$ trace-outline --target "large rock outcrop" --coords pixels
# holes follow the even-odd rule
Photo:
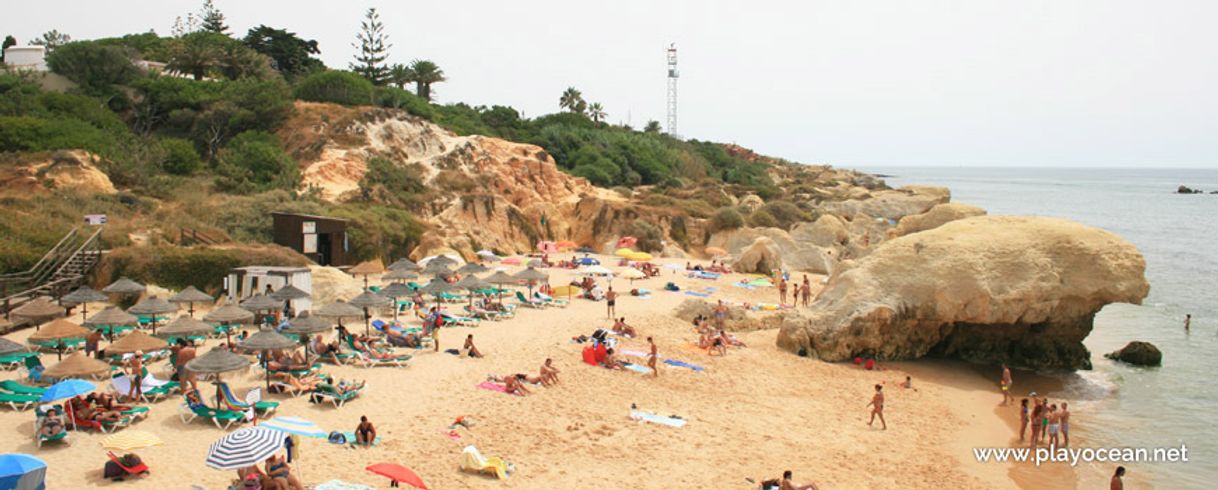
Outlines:
[[[1137,341],[1133,341],[1128,343],[1125,347],[1111,353],[1105,354],[1106,358],[1119,361],[1138,366],[1160,366],[1162,362],[1162,353],[1158,348],[1149,342]]]
[[[0,189],[8,193],[25,195],[50,193],[59,190],[69,190],[74,192],[87,193],[113,194],[117,192],[109,177],[97,167],[102,161],[100,157],[84,150],[60,150],[49,154],[43,153],[30,155],[26,158],[20,158],[11,164],[0,165]]]
[[[950,191],[945,188],[924,186],[908,186],[895,190],[872,192],[865,198],[826,203],[822,206],[826,212],[840,216],[848,216],[863,215],[891,220],[898,220],[905,216],[924,213],[936,205],[950,202]]]
[[[897,237],[932,229],[952,221],[978,216],[987,215],[985,209],[961,203],[943,203],[935,206],[925,213],[903,217],[892,231],[893,236]]]
[[[1037,368],[1090,368],[1090,354],[1081,342],[1092,329],[1094,315],[1105,305],[1113,302],[1138,303],[1148,294],[1144,258],[1134,246],[1110,232],[1055,218],[983,216],[954,221],[933,229],[888,241],[853,265],[834,275],[810,309],[787,316],[777,340],[783,349],[837,362],[859,355],[888,359],[911,359],[930,355],[982,362],[1006,361],[1013,365]]]

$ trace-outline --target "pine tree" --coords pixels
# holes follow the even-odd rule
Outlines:
[[[393,46],[387,43],[388,37],[384,32],[384,27],[375,8],[369,8],[365,16],[365,20],[361,22],[361,29],[357,36],[358,43],[352,45],[358,49],[354,62],[350,64],[350,68],[376,85],[382,85],[389,80],[389,67],[384,63],[388,56],[388,49]]]
[[[226,34],[229,28],[225,23],[225,17],[214,5],[212,0],[205,0],[202,8],[200,12],[200,17],[202,21],[201,26],[203,30],[209,31],[217,33]]]

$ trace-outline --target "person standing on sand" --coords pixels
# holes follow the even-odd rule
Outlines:
[[[1002,406],[1009,405],[1009,401],[1013,400],[1013,397],[1010,391],[1012,384],[1012,380],[1010,370],[1006,363],[1002,363],[1002,378],[1000,383],[1003,396]]]
[[[1032,426],[1030,447],[1034,449],[1036,448],[1041,432],[1041,421],[1044,408],[1039,399],[1033,397],[1033,402],[1034,406],[1031,413],[1030,421]]]
[[[658,357],[657,347],[652,337],[648,337],[647,340],[650,347],[647,364],[652,371],[653,377],[658,377],[657,359]]]
[[[128,400],[138,400],[142,395],[143,365],[143,352],[138,350],[133,353],[129,366],[130,370],[128,376],[131,383],[127,394]]]
[[[778,287],[780,298],[780,306],[787,304],[787,282],[784,278],[780,278],[778,283]]]
[[[722,300],[718,300],[718,302],[713,312],[715,320],[715,328],[723,330],[727,314],[727,308]]]
[[[886,422],[883,415],[884,396],[882,392],[882,385],[876,383],[875,388],[875,393],[868,407],[872,407],[871,418],[868,424],[871,427],[875,419],[878,416],[882,424],[882,430],[886,430]]]
[[[1123,466],[1118,466],[1110,482],[1110,490],[1124,490],[1123,481],[1123,477],[1126,471]]]
[[[616,311],[615,306],[617,297],[617,293],[613,289],[612,285],[610,285],[605,295],[607,303],[607,316],[611,319],[615,317]]]
[[[1058,447],[1060,442],[1059,436],[1060,430],[1060,413],[1058,412],[1057,405],[1054,404],[1050,406],[1048,414],[1048,446],[1052,448]]]
[[[1025,439],[1026,429],[1027,431],[1030,416],[1027,397],[1021,400],[1020,415],[1020,428],[1019,432],[1020,436],[1020,440],[1022,443]]]
[[[1063,446],[1068,447],[1069,445],[1069,421],[1070,413],[1068,409],[1068,403],[1063,402],[1061,411],[1059,414],[1060,429],[1063,440]]]
[[[810,290],[810,284],[805,276],[804,283],[800,286],[799,291],[800,298],[802,302],[802,307],[808,307],[810,302],[811,295]]]

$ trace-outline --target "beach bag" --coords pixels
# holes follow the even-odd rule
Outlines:
[[[107,461],[104,466],[103,475],[104,479],[119,479],[126,476],[126,472],[116,463],[112,461]]]
[[[672,282],[668,282],[664,287],[665,290],[670,291],[680,291],[680,289],[676,284]]]
[[[344,434],[340,432],[336,431],[332,431],[328,436],[328,441],[333,444],[344,444],[347,442]]]

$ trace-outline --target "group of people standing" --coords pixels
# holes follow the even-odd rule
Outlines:
[[[1039,396],[1033,390],[1028,397],[1020,400],[1020,442],[1027,440],[1027,428],[1031,427],[1030,447],[1035,448],[1040,444],[1046,444],[1050,447],[1069,446],[1069,423],[1071,414],[1067,402],[1062,402],[1060,407],[1055,403],[1050,403],[1047,397]],[[1004,363],[1002,367],[1002,377],[1000,381],[1000,386],[1003,396],[1002,406],[1009,405],[1014,399],[1011,389],[1013,384],[1010,368]]]
[[[791,306],[799,306],[808,307],[811,299],[811,290],[810,281],[807,275],[804,274],[801,283],[793,286],[791,301]],[[775,282],[780,295],[780,305],[788,305],[788,290],[791,288],[788,274],[784,272],[778,274]]]

